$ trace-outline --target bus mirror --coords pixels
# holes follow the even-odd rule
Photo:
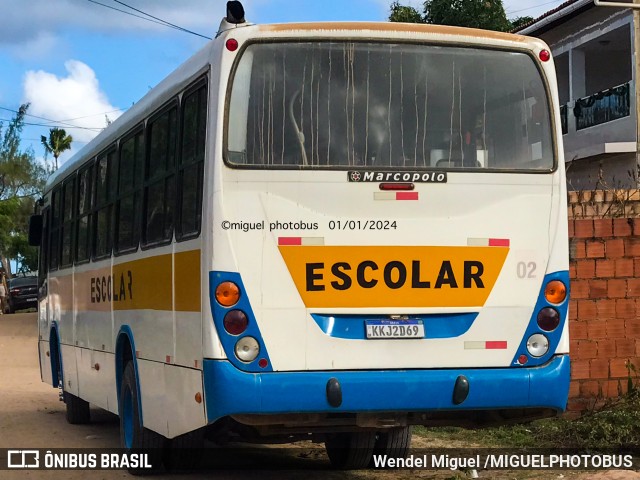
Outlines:
[[[40,246],[41,244],[43,228],[43,215],[33,215],[30,217],[29,224],[28,241],[30,246]]]

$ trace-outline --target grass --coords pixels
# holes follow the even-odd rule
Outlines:
[[[597,411],[587,413],[578,419],[571,420],[564,418],[545,419],[522,425],[513,425],[470,430],[452,427],[448,428],[433,428],[417,427],[413,432],[422,436],[444,440],[468,441],[488,447],[521,448],[572,448],[588,450],[623,449],[637,448],[640,443],[640,391],[635,390],[629,394]]]

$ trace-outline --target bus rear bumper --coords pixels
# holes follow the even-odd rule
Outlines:
[[[548,409],[560,412],[566,409],[570,377],[570,360],[568,355],[558,355],[542,366],[530,368],[504,368],[421,370],[276,372],[258,374],[242,372],[226,360],[204,360],[203,375],[207,419],[210,424],[225,416],[245,414],[328,413],[464,411],[494,409]],[[338,379],[341,391],[341,404],[336,407],[331,406],[327,397],[327,385],[330,379]],[[454,404],[454,387],[459,376],[465,376],[469,383],[468,396],[458,405]]]

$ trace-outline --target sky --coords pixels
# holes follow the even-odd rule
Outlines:
[[[225,0],[0,0],[0,120],[5,126],[22,103],[30,103],[25,127],[22,137],[22,147],[31,146],[37,158],[45,157],[39,136],[47,135],[52,125],[61,127],[74,137],[73,149],[59,158],[60,166],[103,129],[190,56],[204,46],[208,40],[195,34],[213,37],[225,12]],[[388,19],[390,0],[243,0],[247,20],[254,23],[279,23],[297,21],[384,21]],[[502,0],[509,19],[521,16],[536,17],[561,4],[565,0]],[[139,18],[146,16],[128,6],[193,32],[189,33]],[[400,4],[416,6],[421,9],[419,0],[403,0]]]

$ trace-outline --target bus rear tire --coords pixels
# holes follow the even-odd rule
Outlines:
[[[90,423],[90,406],[88,402],[74,395],[64,391],[63,395],[66,408],[66,418],[68,423],[73,424],[86,424]]]
[[[410,426],[405,427],[398,427],[378,432],[375,444],[373,455],[387,455],[388,457],[399,458],[406,458],[410,449],[412,434],[412,430]]]
[[[365,431],[356,432],[332,434],[326,438],[325,443],[326,450],[333,467],[340,469],[360,469],[368,467],[372,459],[376,440],[376,432]]]
[[[146,428],[141,425],[138,401],[139,397],[135,369],[132,362],[128,362],[124,370],[120,391],[119,406],[120,428],[120,444],[129,453],[135,453],[146,454],[149,462],[152,467],[147,469],[129,468],[129,473],[136,475],[154,474],[161,470],[164,450],[166,446],[167,439],[161,435]]]

